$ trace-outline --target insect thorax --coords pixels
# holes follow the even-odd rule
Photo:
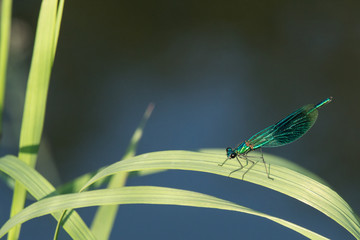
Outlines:
[[[235,150],[236,154],[241,155],[245,155],[252,150],[252,148],[246,140],[245,142],[244,142],[238,146]]]

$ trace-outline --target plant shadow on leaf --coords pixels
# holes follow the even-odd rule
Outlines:
[[[39,144],[35,145],[33,145],[25,146],[21,147],[19,151],[21,153],[33,154],[37,154],[39,149]]]

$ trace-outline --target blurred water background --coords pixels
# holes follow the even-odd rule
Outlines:
[[[43,138],[37,169],[57,186],[73,179],[80,175],[120,160],[130,138],[149,102],[154,102],[156,107],[148,123],[138,149],[138,154],[161,150],[195,150],[201,148],[224,148],[236,145],[258,131],[277,121],[302,105],[319,102],[329,96],[334,96],[334,102],[320,110],[318,121],[308,134],[295,143],[281,148],[265,149],[266,152],[284,157],[312,171],[324,179],[359,213],[360,209],[358,148],[360,113],[359,103],[360,73],[360,2],[356,1],[154,1],[79,1],[66,1],[58,48],[51,79]],[[121,206],[112,235],[112,239],[192,239],[270,239],[305,239],[296,233],[267,220],[242,214],[217,210],[168,206],[140,205]],[[291,221],[333,239],[352,239],[351,235],[329,218],[302,203],[276,192],[245,182],[199,172],[167,171],[159,174],[129,179],[127,185],[155,185],[192,190],[216,196]],[[40,4],[39,0],[14,0],[12,43],[6,98],[4,131],[0,154],[17,154],[24,97],[36,25]],[[48,215],[23,224],[22,239],[51,239],[57,222]],[[0,223],[4,223],[8,217],[12,191],[0,182]],[[82,217],[90,224],[96,208],[79,209]],[[61,239],[70,239],[65,233],[61,233]]]

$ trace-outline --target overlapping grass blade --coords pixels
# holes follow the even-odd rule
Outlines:
[[[173,205],[220,209],[240,212],[262,217],[266,218],[298,232],[311,239],[328,239],[309,230],[284,220],[235,204],[231,202],[200,193],[189,191],[162,187],[144,186],[137,186],[135,187],[126,187],[114,189],[105,189],[79,193],[69,194],[47,198],[33,204],[26,208],[7,222],[3,226],[0,230],[0,237],[4,235],[11,227],[15,225],[36,217],[66,209],[102,205],[127,204],[156,204]]]
[[[0,171],[4,172],[17,181],[36,199],[39,200],[47,197],[51,195],[55,194],[55,188],[41,175],[35,170],[27,165],[23,162],[17,158],[13,156],[6,156],[1,158],[0,159]],[[74,210],[67,220],[63,227],[67,232],[73,239],[95,239],[95,238],[90,230],[86,225],[78,214]],[[57,220],[60,218],[61,212],[53,212],[52,214]]]
[[[19,158],[30,166],[34,167],[35,165],[41,137],[43,128],[49,82],[54,59],[56,46],[58,37],[64,1],[61,2],[58,10],[58,0],[44,0],[41,5],[38,22],[32,59],[27,87],[25,100],[23,117],[20,136],[19,151]],[[15,182],[14,192],[10,216],[13,216],[23,208],[26,196],[26,191],[20,183]],[[18,239],[21,225],[19,225],[9,233],[9,239]]]
[[[303,170],[296,171],[296,165],[293,165],[293,170],[285,167],[282,159],[279,165],[276,158],[265,155],[265,160],[271,164],[270,174],[275,180],[268,179],[264,170],[264,166],[260,164],[255,165],[246,175],[244,180],[269,188],[287,195],[313,207],[333,219],[347,230],[358,239],[360,239],[360,224],[356,215],[348,204],[334,191],[329,187],[317,181],[312,178],[300,173]],[[135,171],[147,169],[174,169],[200,171],[226,176],[233,170],[239,167],[237,161],[231,161],[222,167],[217,166],[224,160],[224,155],[223,150],[217,154],[213,151],[210,153],[202,153],[183,151],[170,151],[154,152],[137,156],[131,159],[124,160],[113,164],[103,170],[93,177],[84,187],[84,189],[101,178],[123,171]],[[231,174],[232,178],[242,179],[243,170]]]
[[[97,211],[94,218],[91,226],[91,230],[98,240],[107,239],[109,238],[118,210],[118,205],[113,205],[111,206],[100,206]],[[130,141],[129,145],[123,158],[126,159],[134,156],[136,152],[137,146],[142,136],[143,131],[146,123],[150,117],[152,112],[154,108],[154,104],[151,103],[146,110],[142,119],[139,125],[135,131]],[[126,182],[128,176],[128,172],[121,172],[112,176],[108,184],[107,188],[119,188],[124,186]]]
[[[97,170],[83,175],[56,188],[56,192],[60,195],[61,194],[74,193],[79,192],[84,185],[94,176],[99,172],[105,168],[101,168]],[[161,172],[166,171],[166,169],[152,169],[150,170],[145,170],[133,172],[129,173],[129,177],[144,176]],[[91,189],[97,189],[103,185],[109,182],[110,177],[106,177],[101,179],[89,187]],[[13,180],[6,177],[7,176],[1,176],[0,174],[0,178],[3,178],[7,183],[10,187]]]

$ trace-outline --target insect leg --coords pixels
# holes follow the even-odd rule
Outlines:
[[[248,159],[247,160],[251,162],[251,166],[246,170],[242,176],[242,181],[244,178],[245,174],[249,172],[251,168],[257,164],[257,160],[256,162],[252,160]]]
[[[244,166],[247,166],[249,161],[251,161],[251,160],[248,159],[247,156],[245,157],[246,163]],[[254,161],[252,161],[252,162],[253,162]]]
[[[270,177],[270,163],[269,166],[269,171],[268,171],[266,163],[263,156],[262,150],[260,147],[261,157],[264,164],[267,175],[269,179],[274,180],[274,178]]]
[[[217,165],[222,166],[227,162],[227,160],[231,159],[229,157],[227,158],[226,159],[223,163],[220,163]]]
[[[230,172],[231,173],[227,176],[229,177],[231,174],[244,168],[244,167],[241,163],[239,158],[238,157],[237,155],[236,158],[236,159],[240,165],[240,168],[237,169]]]

